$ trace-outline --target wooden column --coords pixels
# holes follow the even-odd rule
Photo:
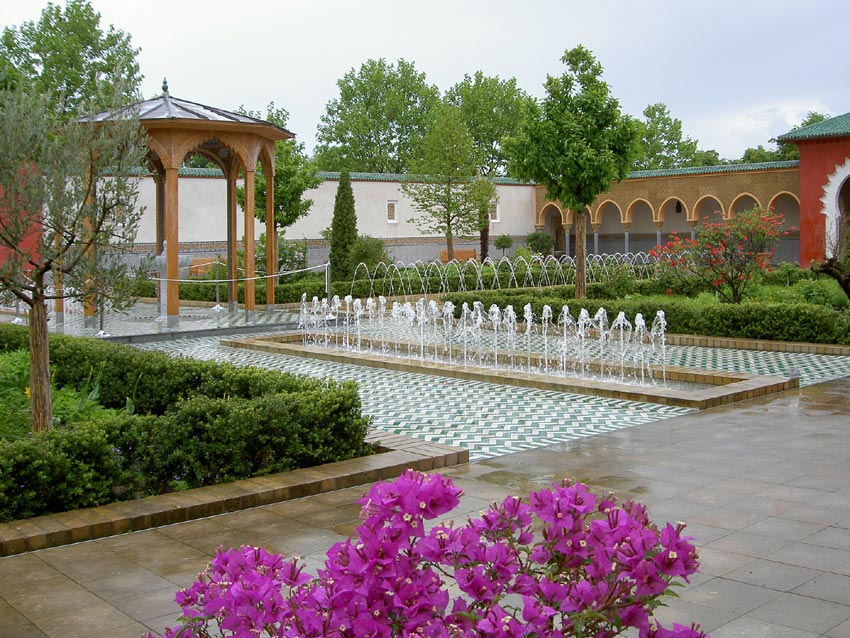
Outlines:
[[[168,328],[177,328],[179,324],[179,282],[178,253],[179,249],[178,226],[178,168],[165,168],[165,199],[164,224],[166,263],[166,284],[167,298],[166,311]]]
[[[265,171],[266,175],[266,217],[265,221],[266,233],[266,301],[268,310],[273,312],[275,301],[275,286],[278,280],[276,276],[278,259],[277,251],[278,245],[278,238],[274,215],[274,174],[267,167]]]
[[[238,289],[236,281],[238,276],[237,261],[237,238],[238,234],[237,223],[236,181],[238,176],[238,168],[232,167],[227,182],[227,261],[228,265],[227,274],[229,281],[227,286],[228,296],[228,312],[236,312],[238,305]]]
[[[246,317],[251,321],[255,308],[255,285],[254,278],[255,274],[254,207],[254,190],[255,172],[252,167],[245,170],[245,198],[244,221],[244,244],[243,248],[245,257],[245,303]]]

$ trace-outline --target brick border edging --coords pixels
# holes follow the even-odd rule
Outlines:
[[[408,468],[427,471],[469,462],[469,451],[461,448],[419,440],[406,436],[370,431],[366,441],[379,444],[380,453],[374,455],[185,491],[108,504],[96,507],[0,523],[0,557],[90,540],[192,520],[394,478]]]
[[[746,350],[797,353],[845,356],[850,356],[850,345],[826,344],[806,342],[795,342],[758,339],[691,335],[667,333],[667,341],[669,345],[686,346],[700,346],[714,348],[728,348]]]

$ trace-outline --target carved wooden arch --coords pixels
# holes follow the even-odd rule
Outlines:
[[[639,202],[644,202],[649,207],[651,214],[653,223],[659,220],[656,217],[656,210],[648,200],[642,197],[637,197],[630,202],[627,208],[624,223],[633,223],[633,207]]]
[[[726,216],[723,217],[726,219],[730,219],[734,215],[734,211],[735,205],[738,201],[744,197],[748,197],[752,198],[755,202],[757,207],[761,208],[762,205],[758,197],[756,197],[753,193],[749,192],[741,192],[733,199],[728,208]]]
[[[706,194],[699,198],[694,204],[691,210],[688,220],[690,222],[697,222],[701,221],[697,217],[697,212],[702,202],[707,199],[711,199],[715,201],[719,207],[719,211],[722,218],[726,219],[726,213],[723,206],[722,200],[718,197],[712,194]]]
[[[260,159],[265,175],[273,178],[275,174],[275,143],[270,140],[263,140],[260,150]]]
[[[183,153],[180,159],[181,164],[188,153],[201,145],[208,140],[212,139],[216,140],[229,149],[244,166],[247,158],[245,146],[238,137],[222,131],[206,130],[189,134],[179,149]]]
[[[662,222],[666,221],[664,214],[664,209],[667,203],[674,200],[681,203],[683,208],[686,215],[686,220],[691,220],[690,213],[686,204],[681,197],[677,196],[670,196],[664,199],[658,208],[658,217],[660,218],[654,221]]]
[[[614,205],[618,212],[619,216],[619,220],[621,224],[624,223],[624,219],[622,207],[613,199],[609,198],[599,203],[599,204],[591,215],[591,224],[602,224],[601,213],[602,209],[609,203]]]

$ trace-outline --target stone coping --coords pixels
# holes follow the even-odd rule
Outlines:
[[[442,444],[424,441],[401,435],[370,431],[366,440],[378,445],[379,454],[222,484],[104,505],[96,507],[0,523],[0,557],[152,528],[265,505],[395,478],[408,468],[427,471],[469,462],[469,450]]]
[[[691,408],[701,410],[799,387],[799,378],[761,375],[668,366],[667,375],[672,380],[703,384],[710,387],[672,388],[656,386],[640,386],[593,380],[500,370],[490,370],[471,366],[449,365],[432,361],[422,362],[383,354],[355,353],[302,345],[300,335],[291,333],[260,338],[222,339],[220,344],[226,346],[406,372],[418,373],[490,383],[569,393],[583,394]]]
[[[844,345],[781,341],[739,338],[701,336],[667,333],[667,344],[681,346],[696,346],[716,348],[797,353],[827,355],[850,356],[850,345]]]

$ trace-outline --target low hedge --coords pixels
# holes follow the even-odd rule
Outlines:
[[[543,305],[550,305],[556,320],[564,304],[569,305],[572,316],[577,317],[579,310],[585,307],[592,316],[604,306],[611,320],[622,310],[632,322],[637,313],[642,313],[647,323],[651,323],[658,310],[664,310],[668,332],[698,335],[817,343],[850,344],[850,313],[819,305],[799,303],[791,304],[770,303],[708,304],[688,299],[675,297],[662,301],[641,298],[629,299],[585,299],[579,301],[566,296],[553,294],[548,290],[527,291],[525,296],[516,294],[504,295],[497,291],[479,291],[444,295],[443,299],[452,301],[457,307],[457,314],[463,302],[481,301],[487,309],[494,303],[502,308],[509,304],[513,305],[518,316],[522,316],[522,307],[531,302],[535,317],[541,317]]]
[[[342,460],[372,453],[372,448],[364,440],[370,420],[361,413],[361,402],[355,383],[310,378],[255,368],[184,359],[87,338],[50,335],[51,362],[55,385],[83,388],[98,384],[100,401],[105,407],[124,408],[129,397],[135,410],[89,423],[72,424],[16,441],[0,441],[0,521],[101,504],[114,501]],[[27,348],[26,329],[0,324],[0,350]]]

